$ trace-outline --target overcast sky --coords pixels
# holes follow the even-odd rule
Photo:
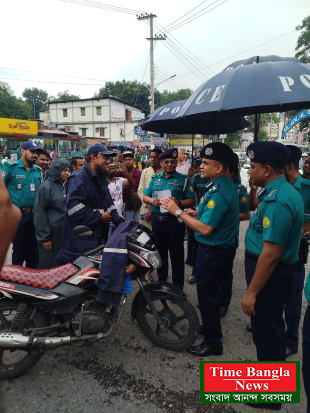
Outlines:
[[[2,0],[0,33],[1,39],[0,70],[0,81],[8,82],[16,95],[20,97],[24,88],[38,87],[55,96],[59,92],[66,90],[83,98],[92,97],[106,81],[135,80],[149,83],[149,43],[150,29],[148,21],[139,21],[134,11],[131,15],[128,10],[156,14],[154,21],[154,34],[167,34],[167,41],[157,41],[154,54],[155,66],[155,85],[175,74],[173,79],[158,85],[159,90],[167,89],[173,91],[183,88],[195,89],[212,75],[218,73],[231,62],[256,55],[267,55],[294,56],[297,39],[300,33],[294,30],[310,12],[310,0],[210,0],[206,1],[164,0],[149,1],[145,0],[108,0],[86,1],[93,7],[76,4],[60,0]],[[109,4],[123,8],[126,13],[106,10],[101,6]],[[85,2],[85,0],[67,0],[74,2]],[[174,27],[184,22],[182,27]]]

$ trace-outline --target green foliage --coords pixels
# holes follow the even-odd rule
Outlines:
[[[66,91],[60,92],[58,93],[56,98],[54,97],[50,97],[50,101],[56,102],[57,101],[62,101],[79,100],[80,98],[81,97],[73,94],[70,94],[68,90],[64,90]]]
[[[32,106],[33,112],[33,117],[36,119],[40,118],[39,117],[39,112],[45,110],[47,107],[48,98],[48,94],[46,91],[36,88],[25,88],[22,95],[25,99],[28,104]]]
[[[267,131],[265,130],[259,130],[258,135],[258,141],[267,141],[269,137]]]
[[[239,143],[240,133],[242,132],[238,131],[240,132],[231,133],[227,134],[227,136],[224,142],[226,144],[232,148],[237,148],[239,147]]]
[[[139,152],[138,151],[135,155],[135,162],[140,162],[141,160],[141,156]]]
[[[171,92],[167,90],[165,90],[161,93],[160,94],[160,99],[158,107],[169,103],[173,101],[183,100],[188,99],[191,95],[193,93],[191,89],[181,89],[176,92]]]
[[[297,30],[302,32],[298,38],[297,43],[295,50],[298,52],[294,56],[299,59],[304,63],[310,63],[310,16],[303,18],[302,24],[296,27],[296,31]]]
[[[30,119],[32,112],[32,107],[26,102],[21,99],[11,95],[5,88],[0,87],[0,117],[12,118],[25,119]]]

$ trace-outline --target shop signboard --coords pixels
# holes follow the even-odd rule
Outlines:
[[[172,138],[170,140],[170,145],[178,145],[191,146],[192,144],[192,139]],[[206,144],[208,140],[207,139],[203,140],[202,138],[194,138],[194,143],[193,141],[194,146],[203,146],[204,142]]]
[[[5,118],[0,118],[0,135],[17,136],[15,137],[22,136],[38,136],[38,122],[36,121],[23,120],[19,119]]]
[[[140,143],[140,141],[138,140],[133,140],[132,145],[135,147],[139,147]]]
[[[135,134],[139,136],[143,136],[145,135],[145,131],[143,130],[142,129],[140,126],[135,126]]]

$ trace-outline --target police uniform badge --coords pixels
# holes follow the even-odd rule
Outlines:
[[[247,201],[246,197],[244,196],[242,196],[241,199],[241,203],[246,203]]]
[[[21,190],[23,187],[24,186],[20,183],[17,183],[16,188],[17,190]]]
[[[205,149],[205,154],[209,156],[212,155],[213,151],[214,150],[210,147],[209,147]]]
[[[209,209],[213,209],[215,205],[215,201],[211,199],[211,201],[210,199],[207,205]]]
[[[270,220],[266,215],[263,219],[263,226],[265,229],[269,227],[270,225]]]
[[[253,150],[249,150],[248,152],[248,156],[250,159],[254,159],[254,151]]]
[[[176,148],[172,153],[172,157],[175,158],[177,158],[178,154],[178,152]]]

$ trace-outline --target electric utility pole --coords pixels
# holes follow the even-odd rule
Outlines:
[[[161,36],[163,35],[153,37],[153,19],[157,17],[155,14],[150,14],[144,13],[146,14],[137,15],[137,19],[140,20],[150,20],[150,37],[146,39],[150,41],[150,95],[149,100],[150,108],[150,112],[154,112],[154,57],[154,46],[153,41],[156,40],[166,40],[166,35]]]

